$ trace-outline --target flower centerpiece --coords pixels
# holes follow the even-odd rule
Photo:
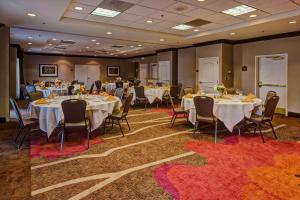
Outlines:
[[[55,86],[56,88],[61,87],[62,84],[62,80],[60,79],[55,79]]]
[[[114,80],[117,82],[122,82],[122,78],[120,77],[118,77]]]
[[[226,89],[226,88],[223,84],[219,84],[214,86],[214,90],[218,92],[220,95],[220,97],[223,97],[224,93]]]
[[[42,81],[38,83],[40,88],[42,89],[46,89],[45,85],[45,81]]]
[[[79,96],[87,94],[87,91],[84,85],[80,85],[79,89],[77,89],[75,90],[75,94]]]

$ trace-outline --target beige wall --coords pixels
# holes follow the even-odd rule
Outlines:
[[[194,47],[190,47],[192,48],[188,48],[180,49],[178,51],[178,82],[183,84],[183,88],[186,87],[194,87],[196,82],[196,74],[195,76],[196,68],[196,48]]]
[[[10,31],[8,27],[2,26],[0,24],[0,87],[1,85],[0,94],[0,117],[1,121],[4,120],[8,120],[9,114],[9,37]]]
[[[120,66],[120,76],[124,78],[133,78],[135,73],[134,64],[133,62],[128,61],[124,59],[117,59],[95,58],[78,57],[60,56],[36,55],[24,55],[24,76],[25,80],[30,82],[33,80],[50,80],[54,78],[49,78],[39,77],[39,64],[58,64],[58,78],[65,80],[74,80],[74,70],[75,64],[86,65],[100,65],[101,73],[101,77],[99,77],[101,81],[106,81],[110,79],[115,79],[113,78],[107,78],[107,66]]]
[[[234,45],[234,85],[236,88],[240,88],[246,93],[250,92],[254,92],[255,82],[255,56],[262,55],[278,54],[287,53],[288,55],[288,111],[300,113],[300,73],[300,55],[299,51],[300,41],[300,37],[292,37],[288,38],[272,40],[257,42]],[[241,66],[248,66],[248,71],[242,73]]]
[[[221,64],[222,70],[222,79],[221,79],[223,84],[227,87],[233,87],[234,70],[233,69],[233,45],[229,44],[222,44],[222,66]]]
[[[158,52],[157,56],[157,60],[158,62],[163,61],[170,61],[170,79],[171,77],[170,83],[174,85],[177,84],[177,75],[178,77],[177,68],[177,51],[168,51],[164,52]]]
[[[17,55],[17,51],[18,51],[16,47],[10,47],[9,50],[9,93],[11,97],[17,98],[17,90],[16,92],[17,86],[17,78],[16,73]]]

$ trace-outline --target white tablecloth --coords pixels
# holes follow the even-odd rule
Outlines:
[[[53,100],[48,100],[50,104],[39,105],[34,102],[30,103],[30,109],[31,117],[34,118],[39,119],[39,128],[43,131],[47,133],[49,138],[53,131],[57,126],[59,121],[63,120],[63,112],[61,106],[61,102],[71,98],[71,96],[62,96],[57,99]],[[105,97],[98,96],[94,96],[91,95],[84,99],[88,102],[86,116],[89,120],[90,119],[92,131],[98,128],[102,123],[109,113],[111,114],[114,110],[119,109],[122,105],[121,101],[117,97],[115,101],[108,102]]]
[[[233,97],[233,99],[216,99],[214,103],[213,112],[215,116],[216,117],[221,121],[223,122],[227,129],[231,132],[233,131],[234,126],[238,124],[240,121],[244,119],[244,117],[250,117],[252,112],[255,107],[260,107],[261,109],[262,102],[263,101],[259,99],[255,99],[253,103],[251,102],[243,102],[236,97]],[[181,104],[181,105],[184,109],[189,110],[189,121],[194,124],[195,124],[196,120],[196,112],[194,103],[192,98],[187,98],[183,97]]]
[[[114,82],[112,83],[104,83],[103,82],[102,87],[104,87],[107,92],[109,92],[116,89],[116,83]],[[128,88],[129,84],[127,82],[123,82],[123,86],[124,90],[126,88]]]
[[[40,87],[36,87],[37,92],[38,91],[41,91],[42,92],[44,97],[47,98],[51,93],[60,94],[66,94],[68,93],[68,89],[64,87],[61,88],[49,87],[46,89],[41,89]]]
[[[165,92],[169,90],[169,88],[165,87],[157,87],[155,88],[145,88],[145,95],[148,99],[150,103],[153,103],[156,98],[160,100],[162,100],[163,96],[165,93]]]

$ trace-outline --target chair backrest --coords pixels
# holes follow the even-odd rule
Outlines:
[[[140,85],[141,81],[139,80],[135,80],[134,83],[135,88],[136,87]]]
[[[32,83],[35,84],[39,82],[39,80],[32,80]]]
[[[31,92],[27,95],[29,95],[29,101],[32,102],[37,100],[43,98],[43,93],[40,91],[34,91],[36,92]]]
[[[268,91],[266,95],[266,98],[264,103],[264,107],[265,107],[268,100],[270,98],[274,96],[277,96],[277,93],[274,91]]]
[[[227,93],[227,94],[231,95],[235,95],[236,93],[236,89],[232,88],[228,88],[226,89]]]
[[[213,111],[214,99],[210,97],[204,96],[195,96],[193,100],[194,100],[194,103],[196,111],[196,116],[198,116],[208,118],[212,118],[214,119]]]
[[[171,105],[173,112],[175,112],[175,108],[173,100],[171,94],[168,92],[169,97]]]
[[[34,85],[26,85],[26,89],[27,93],[34,92],[36,91],[36,89]]]
[[[97,93],[99,93],[101,91],[102,83],[100,80],[98,80],[94,82],[96,83],[95,84],[97,89]]]
[[[123,98],[124,91],[123,88],[116,88],[114,95],[115,96],[119,98],[121,101]]]
[[[163,85],[163,83],[162,82],[158,82],[155,84],[159,87],[162,87]]]
[[[179,86],[174,85],[170,87],[170,96],[174,98],[177,98],[179,96],[178,87]]]
[[[26,85],[22,84],[20,85],[22,97],[25,99],[28,99],[29,97],[28,93],[26,89]]]
[[[264,115],[264,118],[270,118],[272,120],[276,110],[276,108],[278,104],[279,100],[279,96],[273,96],[269,98],[268,98],[266,103]]]
[[[94,85],[95,85],[94,82],[91,86],[90,91],[89,89],[89,94],[92,94],[93,93]]]
[[[73,80],[71,83],[72,85],[77,84],[78,84],[78,80]]]
[[[20,126],[22,129],[24,126],[24,124],[23,119],[17,104],[14,98],[10,97],[9,100],[12,107],[15,113]]]
[[[45,83],[45,87],[50,87],[51,85],[49,81],[46,81]]]
[[[136,97],[141,98],[145,98],[144,87],[142,86],[137,86],[139,87],[135,87],[135,89]]]
[[[194,93],[194,89],[191,87],[187,87],[183,89],[184,95],[189,94],[189,93],[192,94]]]
[[[64,116],[64,122],[67,123],[78,123],[84,121],[85,119],[86,105],[87,105],[86,101],[77,99],[68,99],[70,100],[66,100],[61,103]]]
[[[125,116],[128,114],[129,110],[133,97],[133,93],[130,93],[128,97],[127,97],[125,101],[123,110],[122,115]]]
[[[75,85],[71,85],[69,86],[68,87],[68,95],[72,95],[74,93],[72,93],[75,87],[73,86]]]
[[[116,88],[123,88],[123,82],[121,81],[119,81],[114,84],[116,84]]]

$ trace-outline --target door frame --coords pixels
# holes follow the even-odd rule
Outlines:
[[[221,77],[222,79],[221,72],[222,74],[222,69],[220,67],[220,57],[216,56],[212,57],[198,57],[197,60],[196,80],[196,90],[199,90],[199,83],[200,85],[199,79],[199,75],[200,61],[199,63],[200,59],[217,59],[219,67],[218,72],[219,73],[218,77],[218,81],[219,83],[222,82]]]
[[[283,53],[279,54],[273,54],[259,55],[255,56],[255,78],[254,87],[256,96],[258,96],[258,81],[259,69],[258,71],[259,64],[258,62],[260,58],[274,56],[284,56],[286,59],[286,92],[285,97],[286,107],[286,111],[285,115],[288,116],[288,53]]]

